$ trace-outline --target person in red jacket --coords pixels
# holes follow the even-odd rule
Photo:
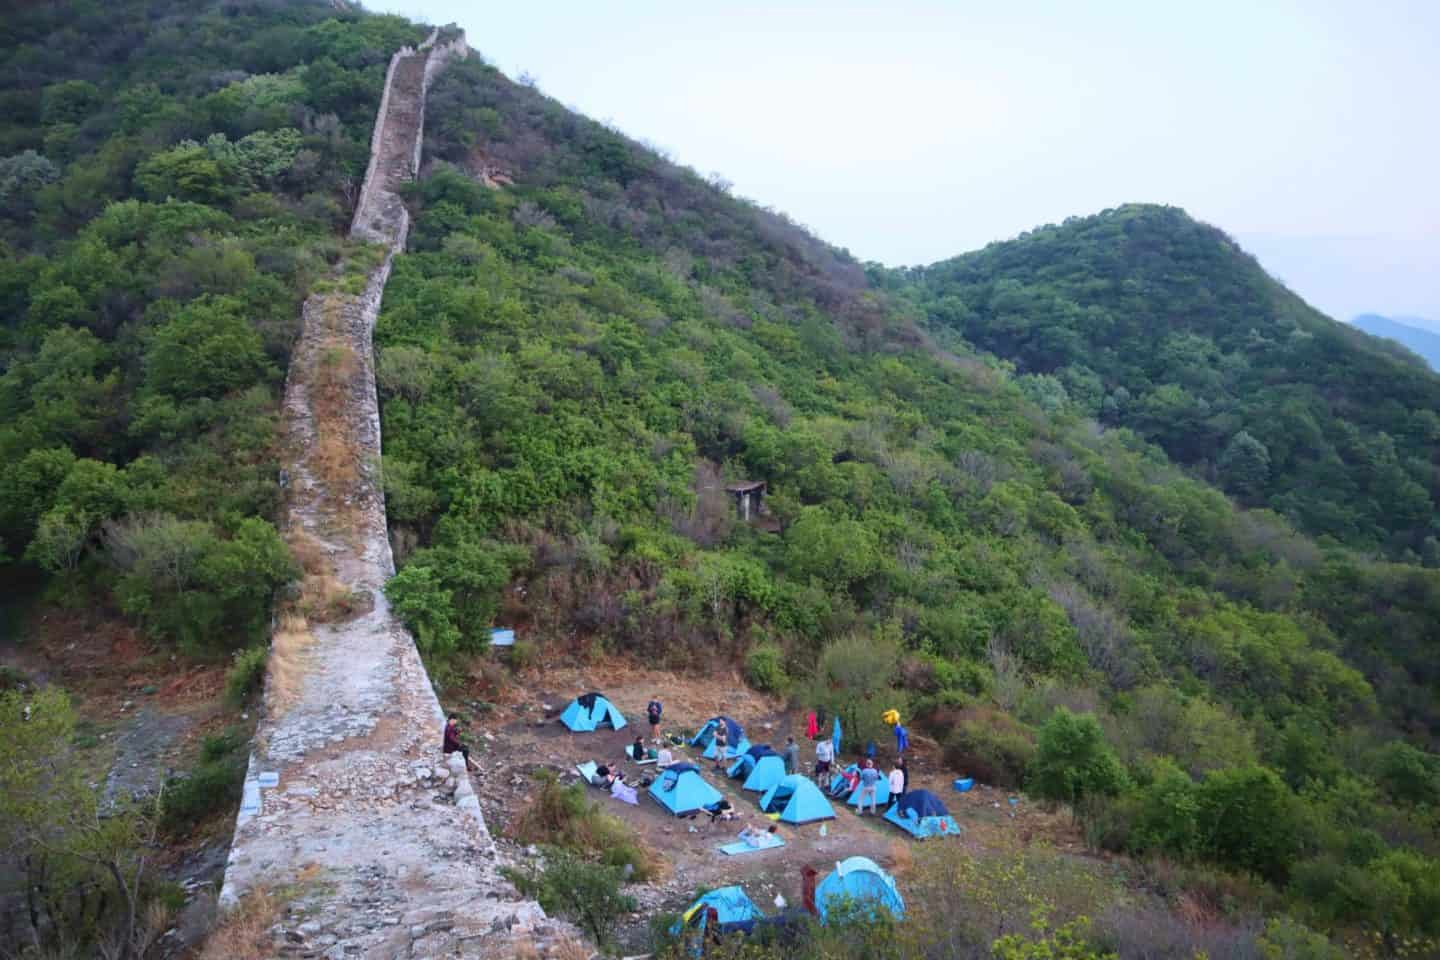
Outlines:
[[[459,731],[459,715],[450,715],[444,729],[442,751],[446,756],[456,752],[460,752],[464,759],[467,770],[474,770],[478,768],[470,761],[468,748],[464,745],[460,738]]]

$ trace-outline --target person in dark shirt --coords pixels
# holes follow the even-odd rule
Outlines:
[[[647,705],[646,711],[652,739],[656,744],[660,744],[660,735],[659,728],[663,711],[663,705],[657,694]]]
[[[459,715],[451,715],[448,719],[444,729],[443,736],[442,751],[447,756],[458,751],[464,759],[467,770],[473,770],[477,769],[470,759],[468,747],[464,745],[460,738],[459,729]]]
[[[646,749],[642,738],[637,736],[630,750],[631,758],[637,763],[646,760]]]

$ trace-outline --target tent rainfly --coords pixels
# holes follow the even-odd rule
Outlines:
[[[958,835],[961,830],[942,802],[930,791],[918,789],[907,793],[894,803],[886,813],[883,818],[918,839],[927,839],[935,836]]]
[[[727,771],[727,775],[733,778],[738,778],[746,776],[752,771],[757,761],[764,756],[779,755],[769,744],[751,746],[739,756]]]
[[[783,758],[778,755],[772,755],[761,757],[756,763],[754,768],[742,785],[742,790],[764,793],[785,777]]]
[[[713,760],[716,756],[715,731],[722,723],[726,726],[727,742],[727,751],[729,756],[737,756],[746,752],[751,746],[745,736],[743,728],[737,721],[725,716],[717,716],[708,721],[689,742],[691,746],[702,747],[704,758]]]

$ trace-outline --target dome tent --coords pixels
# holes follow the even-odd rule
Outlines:
[[[722,933],[737,930],[749,931],[764,915],[743,890],[740,886],[727,886],[710,891],[702,895],[687,909],[670,929],[671,935],[679,935],[683,927],[690,926],[703,930],[705,925],[709,908],[715,908]]]
[[[748,776],[758,760],[764,756],[779,755],[769,744],[751,746],[737,758],[727,771],[727,775],[733,778]]]
[[[783,778],[769,788],[760,801],[761,810],[768,813],[778,813],[781,822],[797,824],[835,818],[833,808],[820,790],[813,782],[803,775],[793,774]]]
[[[875,786],[875,800],[877,807],[883,807],[889,803],[891,798],[887,777],[882,772]],[[851,792],[847,801],[848,805],[858,808],[862,789],[858,785],[855,790]],[[859,766],[851,764],[855,768],[858,772]]]
[[[961,830],[942,802],[930,791],[919,789],[907,793],[894,803],[883,817],[919,840],[944,835],[958,835]]]
[[[695,764],[677,763],[664,770],[649,788],[649,795],[669,812],[677,816],[684,815],[704,809],[722,800],[722,795],[704,779]]]
[[[783,759],[778,755],[771,754],[760,758],[747,778],[742,785],[742,790],[764,793],[785,777],[784,764]]]
[[[743,728],[737,721],[725,716],[717,716],[708,721],[690,741],[690,745],[703,748],[703,756],[707,759],[716,759],[715,730],[723,723],[726,729],[727,743],[727,755],[737,756],[746,752],[751,746],[745,736]]]
[[[592,732],[607,725],[617,730],[626,726],[626,720],[617,708],[604,696],[596,692],[580,695],[568,705],[562,713],[560,719],[572,732]]]
[[[817,885],[815,896],[816,908],[822,923],[827,922],[831,911],[842,912],[851,909],[869,909],[873,917],[874,906],[884,907],[897,921],[904,918],[904,903],[892,877],[871,860],[862,856],[853,856],[836,864],[836,868]]]

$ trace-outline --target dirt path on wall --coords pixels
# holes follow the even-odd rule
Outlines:
[[[544,952],[569,935],[499,876],[501,862],[463,768],[445,764],[439,752],[441,710],[410,635],[390,612],[382,587],[393,571],[378,471],[381,446],[371,338],[392,256],[404,247],[409,218],[396,190],[415,173],[427,81],[439,64],[429,60],[464,51],[463,41],[437,50],[401,51],[391,62],[372,144],[372,161],[351,227],[353,239],[385,245],[385,258],[368,276],[363,292],[314,294],[304,304],[302,332],[288,373],[284,405],[288,538],[306,567],[305,592],[281,618],[267,668],[265,710],[255,741],[222,894],[222,906],[257,888],[293,887],[296,895],[276,933],[276,955],[385,958],[511,956],[518,948]],[[343,604],[321,604],[310,593],[322,584],[325,596],[345,598]]]

